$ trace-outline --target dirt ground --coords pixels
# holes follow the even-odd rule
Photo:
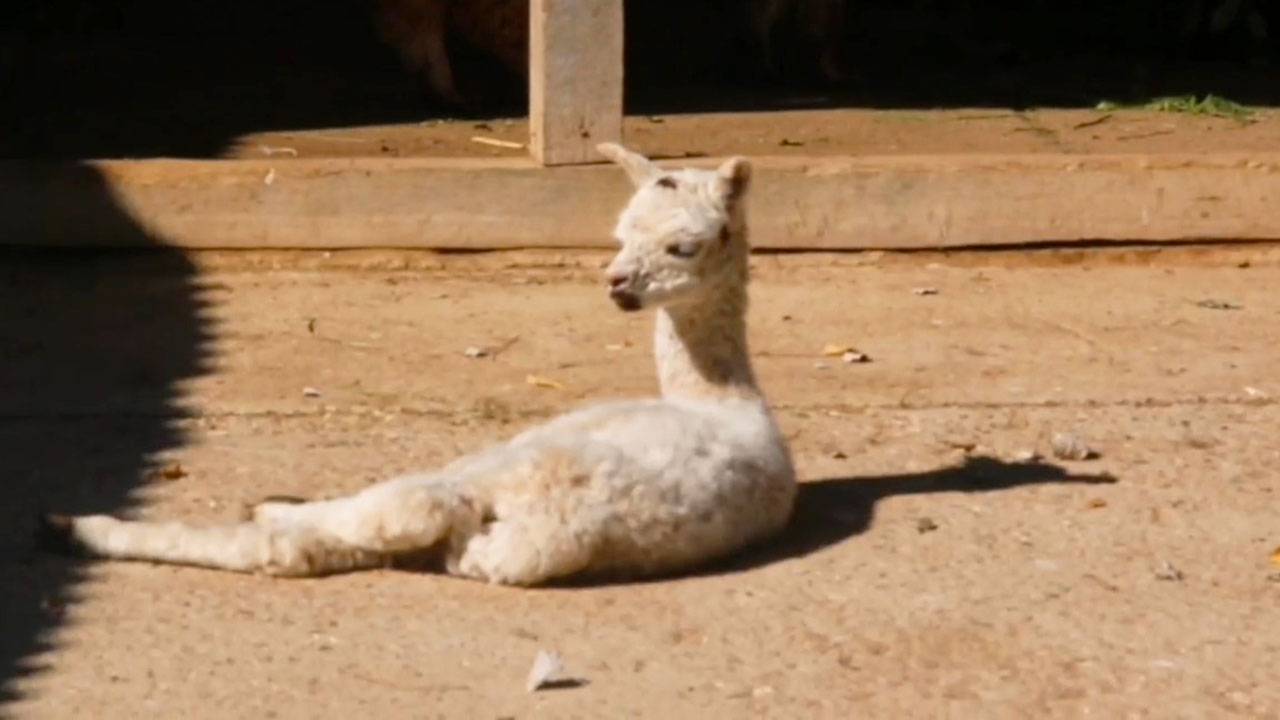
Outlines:
[[[1280,717],[1277,525],[1280,247],[933,254],[762,255],[754,258],[753,353],[806,480],[794,527],[770,546],[690,577],[627,585],[525,590],[390,570],[311,580],[281,580],[133,563],[83,564],[30,552],[30,517],[39,506],[197,520],[226,519],[266,493],[334,496],[402,471],[430,467],[585,401],[654,392],[646,316],[616,313],[599,288],[600,253],[269,253],[14,255],[3,264],[0,338],[8,371],[0,388],[0,446],[6,457],[3,545],[4,661],[0,714],[23,718],[210,717],[536,718],[665,717]],[[538,649],[558,649],[579,686],[528,695],[524,677]],[[1047,454],[1052,432],[1077,432],[1101,454],[1087,461],[1025,460],[1027,450]],[[825,344],[852,344],[872,359],[853,366],[823,355]],[[554,379],[562,390],[527,384],[529,374]],[[463,355],[469,345],[494,349],[487,359]]]
[[[928,111],[840,109],[779,111],[767,113],[704,113],[660,116],[631,116],[625,119],[624,135],[628,143],[650,156],[675,157],[745,153],[755,155],[882,155],[992,153],[1074,153],[1270,152],[1280,145],[1280,127],[1273,109],[1258,109],[1245,119],[1135,110],[1112,111],[1043,109],[1020,111],[978,108]],[[527,155],[528,126],[524,118],[482,120],[434,120],[421,123],[310,130],[251,133],[229,143],[225,156],[245,158],[394,157],[521,157]]]

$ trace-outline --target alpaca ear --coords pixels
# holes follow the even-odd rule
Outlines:
[[[722,193],[727,203],[733,203],[745,196],[750,186],[752,171],[751,163],[743,157],[736,156],[728,159],[718,168],[717,173],[721,181]]]
[[[602,143],[597,146],[597,150],[605,157],[623,168],[636,187],[642,186],[656,177],[661,173],[660,169],[648,159],[615,143]]]

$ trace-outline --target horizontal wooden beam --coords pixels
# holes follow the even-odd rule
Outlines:
[[[411,247],[446,249],[492,249],[522,247],[608,247],[613,221],[631,191],[621,171],[611,166],[540,168],[528,159],[368,159],[296,160],[130,160],[71,163],[0,161],[0,244],[46,246],[132,246],[158,244],[188,248],[310,248]],[[913,249],[1089,240],[1150,241],[1280,239],[1280,153],[1256,155],[1067,156],[1063,155],[886,157],[758,157],[750,211],[756,247],[780,249]],[[663,164],[711,166],[713,158]]]

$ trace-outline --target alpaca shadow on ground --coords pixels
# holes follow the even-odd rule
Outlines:
[[[706,569],[701,574],[719,574],[743,571],[785,560],[808,555],[867,531],[874,517],[876,503],[885,498],[925,493],[958,492],[974,493],[996,491],[1037,484],[1112,484],[1118,480],[1109,474],[1074,474],[1062,467],[1048,462],[1010,463],[984,456],[975,456],[958,465],[925,472],[898,475],[837,478],[801,483],[794,516],[787,529],[772,541]]]
[[[800,483],[793,519],[781,534],[760,545],[726,559],[684,574],[679,577],[710,576],[737,573],[812,554],[867,531],[873,522],[876,504],[882,499],[905,495],[948,492],[988,492],[1039,484],[1112,484],[1118,480],[1109,474],[1074,474],[1059,465],[1041,462],[1010,463],[984,456],[975,456],[958,465],[925,472],[898,475],[831,478]],[[582,587],[601,583],[588,580],[572,580],[558,585],[562,587]],[[638,582],[659,582],[673,578],[663,577]]]

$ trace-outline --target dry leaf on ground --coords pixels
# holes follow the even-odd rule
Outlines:
[[[822,355],[830,357],[843,357],[850,354],[856,358],[853,360],[846,360],[846,362],[859,362],[864,361],[858,358],[866,358],[866,355],[858,351],[855,347],[844,344],[826,344],[822,350]]]
[[[564,385],[554,380],[544,377],[530,374],[526,378],[526,383],[533,386],[543,388],[560,390],[564,390]]]

